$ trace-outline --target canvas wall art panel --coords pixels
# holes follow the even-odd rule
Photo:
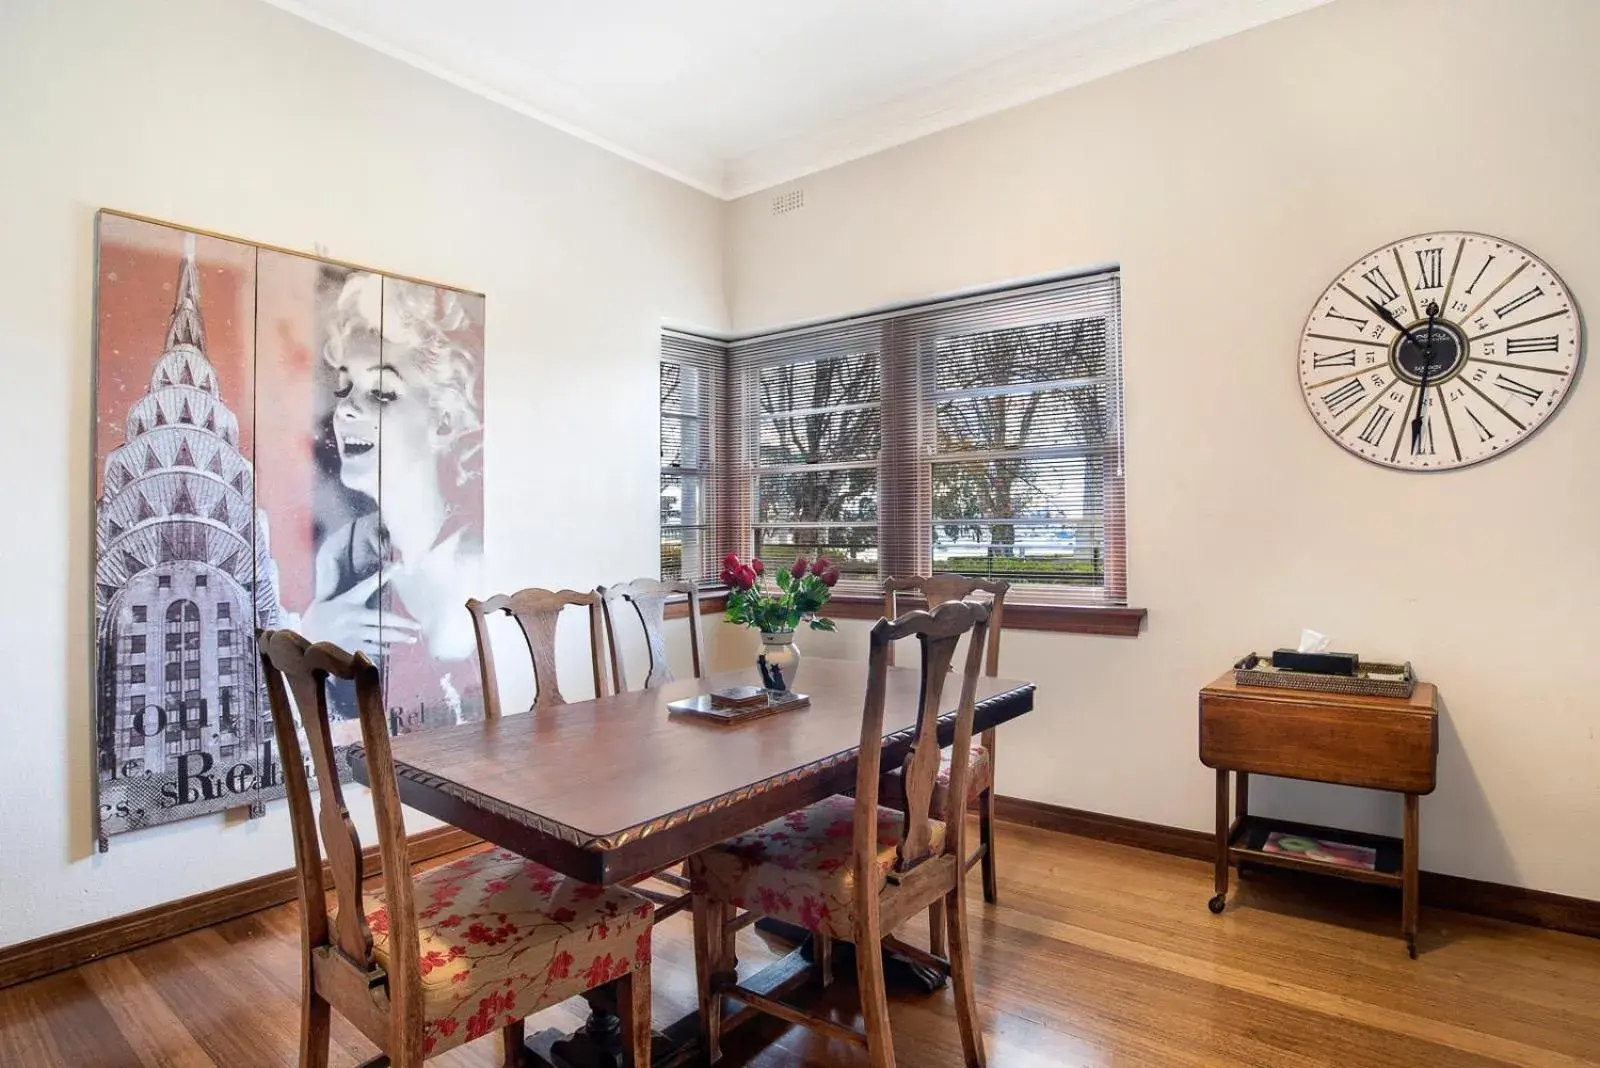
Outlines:
[[[392,731],[481,715],[481,690],[467,597],[481,595],[483,511],[481,478],[483,297],[300,256],[263,249],[258,268],[257,331],[261,504],[272,539],[283,625],[375,658],[382,669]],[[335,694],[336,741],[356,741],[351,696]]]
[[[255,629],[285,626],[371,656],[382,670],[393,732],[481,717],[482,698],[466,598],[480,592],[482,541],[483,296],[105,211],[98,218],[96,369],[96,701],[98,822],[101,844],[118,833],[281,797],[282,779],[254,641]],[[358,741],[351,704],[336,695],[339,742]]]

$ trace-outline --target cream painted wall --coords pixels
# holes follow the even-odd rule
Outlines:
[[[9,395],[0,487],[12,518],[0,529],[0,636],[0,946],[290,866],[290,830],[278,804],[264,820],[228,823],[218,816],[117,838],[107,856],[91,855],[90,562],[93,553],[90,444],[93,211],[107,205],[275,243],[470,286],[487,292],[487,579],[493,587],[584,585],[656,569],[656,457],[656,365],[661,318],[725,325],[719,203],[253,0],[6,0],[0,7],[0,350]],[[527,673],[507,685],[507,704],[526,707]],[[582,681],[581,625],[564,653]],[[370,842],[370,813],[357,790],[352,800]]]
[[[0,730],[0,946],[286,867],[291,843],[280,811],[248,824],[209,818],[120,838],[106,857],[90,852],[90,651],[92,214],[104,204],[472,286],[489,293],[488,580],[492,586],[586,584],[655,567],[655,489],[654,360],[660,319],[727,327],[748,328],[1106,259],[1124,264],[1133,599],[1151,609],[1149,632],[1134,641],[1008,633],[1004,671],[1040,681],[1040,712],[1007,730],[1000,785],[1007,793],[1170,824],[1208,825],[1210,780],[1194,759],[1193,688],[1238,651],[1283,643],[1309,623],[1351,649],[1409,655],[1447,694],[1440,791],[1424,803],[1426,867],[1600,898],[1600,858],[1586,847],[1600,818],[1600,668],[1587,646],[1600,583],[1593,538],[1599,515],[1600,400],[1581,382],[1556,420],[1522,449],[1479,469],[1431,478],[1390,474],[1341,454],[1302,410],[1292,366],[1295,334],[1311,301],[1337,270],[1371,245],[1426,228],[1468,227],[1505,235],[1548,257],[1583,302],[1600,302],[1600,146],[1591,112],[1600,84],[1583,43],[1600,36],[1600,7],[1585,0],[1349,0],[813,177],[804,212],[774,219],[763,196],[723,206],[251,0],[9,0],[0,10],[0,321],[13,398],[0,484],[17,517],[0,532],[1,662],[9,680]],[[1264,801],[1285,812],[1393,829],[1389,799],[1281,786]],[[848,623],[843,637],[807,637],[812,654],[859,655],[865,628]],[[1396,154],[1426,129],[1435,149],[1426,170]],[[549,442],[582,439],[585,451],[542,458]],[[523,674],[507,685],[508,707],[527,702]],[[581,679],[581,633],[562,652]],[[741,641],[722,642],[721,661],[742,664]]]
[[[1328,6],[804,179],[805,210],[775,218],[767,193],[734,204],[729,239],[734,327],[741,331],[1077,265],[1117,260],[1124,268],[1130,598],[1150,611],[1147,633],[1134,640],[1008,632],[1002,672],[1038,680],[1038,712],[1003,732],[998,787],[1007,794],[1167,824],[1209,827],[1213,779],[1196,758],[1195,690],[1241,652],[1293,643],[1303,625],[1331,634],[1336,648],[1410,658],[1445,694],[1438,791],[1423,802],[1424,868],[1600,899],[1600,655],[1600,383],[1580,382],[1555,420],[1519,449],[1482,467],[1429,477],[1388,472],[1345,454],[1318,430],[1298,394],[1295,337],[1320,289],[1365,250],[1415,232],[1459,227],[1505,236],[1546,257],[1590,310],[1600,310],[1600,175],[1599,3],[1577,0],[1341,0]],[[1252,794],[1276,812],[1397,831],[1398,801],[1321,786],[1270,784]],[[865,627],[855,623],[839,638],[807,637],[808,652],[860,655]]]

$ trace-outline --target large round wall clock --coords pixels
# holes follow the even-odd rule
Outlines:
[[[1413,471],[1458,468],[1496,456],[1520,443],[1556,411],[1578,373],[1583,343],[1579,311],[1570,293],[1550,266],[1510,241],[1473,233],[1437,232],[1404,239],[1370,252],[1335,279],[1314,305],[1301,338],[1299,371],[1306,404],[1325,432],[1348,451],[1383,466]]]

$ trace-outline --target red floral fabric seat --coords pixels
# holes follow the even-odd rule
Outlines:
[[[845,938],[853,937],[855,872],[852,857],[855,799],[838,794],[712,847],[700,854],[698,866],[709,895],[738,907],[798,924],[810,930]],[[892,869],[902,833],[903,814],[889,807],[878,807],[877,866],[882,878]],[[937,854],[944,846],[945,824],[933,820],[931,850]]]
[[[974,805],[982,794],[993,786],[993,764],[989,750],[984,746],[974,742],[970,748],[967,793],[967,805]],[[934,801],[934,811],[947,819],[949,811],[948,797],[952,768],[952,751],[944,748],[941,752],[941,761],[935,784]]]
[[[989,749],[974,742],[970,750],[969,765],[968,806],[975,804],[982,793],[991,788],[993,783],[993,764]],[[937,773],[932,800],[932,812],[941,819],[949,819],[948,791],[950,786],[952,767],[952,754],[949,749],[941,750],[941,762]],[[892,803],[904,799],[904,789],[900,770],[896,769],[881,779],[881,800]]]
[[[530,1013],[650,965],[652,903],[622,888],[603,888],[580,882],[508,851],[492,849],[425,872],[415,880],[424,1009],[424,1053],[430,1056],[515,1022]],[[362,897],[379,965],[389,968],[390,923],[382,895],[366,894]]]

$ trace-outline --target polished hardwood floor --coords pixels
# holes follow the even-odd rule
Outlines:
[[[992,1068],[1072,1068],[1103,1065],[1394,1068],[1600,1065],[1600,941],[1423,908],[1420,960],[1408,961],[1398,935],[1398,901],[1364,893],[1350,904],[1350,885],[1260,873],[1243,881],[1224,916],[1207,913],[1211,871],[1205,863],[1002,824],[1000,906],[985,906],[973,885],[976,990]],[[276,1068],[294,1063],[298,989],[297,910],[288,905],[0,991],[0,1066],[7,1068]],[[899,996],[890,1007],[899,1063],[908,1068],[962,1064],[949,990],[929,997]],[[728,1041],[728,1068],[863,1064],[859,1049],[765,1020]],[[654,1011],[659,1024],[693,1009],[693,973],[687,919],[675,916],[658,931]],[[353,1029],[336,1019],[333,1065],[348,1068],[374,1053]],[[492,1038],[437,1059],[441,1068],[498,1065]],[[776,954],[756,931],[743,933],[741,970],[758,968]],[[530,1021],[530,1030],[574,1027],[581,1017],[565,1005]],[[842,1021],[851,1019],[852,983],[839,983],[828,995]]]

